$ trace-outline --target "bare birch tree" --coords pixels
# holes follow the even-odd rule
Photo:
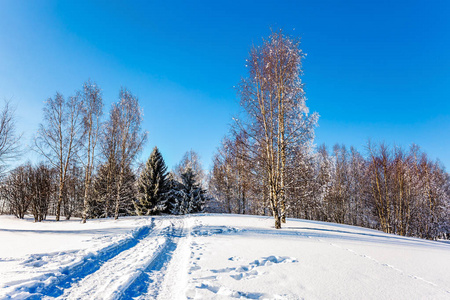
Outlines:
[[[18,158],[21,153],[19,140],[20,142],[21,135],[18,135],[16,131],[16,126],[14,116],[14,110],[11,106],[11,104],[9,101],[5,101],[3,109],[0,113],[0,172],[4,171],[8,162],[12,160]]]
[[[119,141],[117,113],[114,110],[114,105],[110,111],[109,118],[104,125],[101,136],[101,144],[102,158],[105,162],[100,166],[95,183],[95,193],[97,196],[96,201],[102,201],[104,208],[104,213],[105,217],[111,217],[114,213],[114,207],[116,200],[116,195],[118,164],[118,149]],[[97,198],[101,193],[101,199]]]
[[[96,149],[99,138],[101,123],[100,118],[102,114],[103,102],[100,88],[94,83],[89,80],[83,85],[83,89],[79,96],[83,99],[83,108],[82,112],[85,140],[83,144],[83,157],[82,161],[85,169],[84,188],[84,206],[82,218],[82,223],[86,223],[86,219],[89,212],[89,207],[92,183],[92,176],[95,165],[94,166],[94,161],[96,153]]]
[[[249,213],[252,194],[252,186],[255,186],[251,182],[253,169],[248,158],[248,151],[245,146],[245,141],[246,137],[241,133],[230,138],[224,137],[222,144],[213,160],[213,169],[211,170],[208,187],[211,194],[218,202],[223,209],[229,213],[240,213],[244,214]]]
[[[111,156],[115,156],[117,163],[119,176],[117,182],[117,186],[114,217],[118,220],[119,214],[120,203],[121,197],[121,189],[124,182],[124,178],[126,169],[131,167],[137,155],[141,150],[147,138],[147,132],[141,133],[141,126],[143,113],[139,105],[138,99],[127,90],[122,88],[119,96],[120,98],[118,103],[113,104],[111,111],[108,131],[115,135],[114,137],[109,137],[111,146]]]
[[[303,88],[300,77],[302,73],[301,62],[303,56],[299,40],[290,38],[280,31],[271,33],[268,39],[264,41],[262,46],[252,48],[247,64],[249,71],[248,78],[243,79],[238,89],[241,100],[241,105],[247,113],[247,123],[239,125],[246,133],[255,147],[253,152],[255,157],[259,157],[264,169],[268,192],[270,206],[275,220],[275,228],[281,228],[281,222],[285,222],[286,214],[286,187],[289,183],[286,177],[286,164],[288,153],[295,146],[306,142],[313,137],[313,129],[319,115],[315,114],[308,115]]]
[[[177,180],[181,182],[182,179],[181,176],[187,169],[187,168],[191,168],[192,170],[196,175],[198,181],[203,188],[205,185],[205,174],[201,163],[199,154],[193,150],[191,149],[191,150],[186,152],[180,162],[180,163],[175,166],[174,171]]]
[[[82,119],[81,110],[82,112],[82,101],[77,97],[71,97],[67,100],[58,92],[54,98],[50,98],[45,102],[44,113],[44,121],[40,124],[38,133],[35,142],[37,152],[44,156],[52,166],[57,169],[59,185],[58,188],[58,198],[56,210],[56,221],[60,221],[61,206],[63,199],[68,170],[69,166],[76,157],[76,154],[79,148],[83,132]]]

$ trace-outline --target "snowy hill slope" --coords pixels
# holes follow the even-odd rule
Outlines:
[[[73,221],[33,223],[30,219],[23,221],[10,216],[0,216],[0,299],[48,298],[78,299],[296,299],[450,299],[450,243],[429,241],[385,234],[377,231],[344,225],[289,219],[282,230],[273,230],[273,219],[266,217],[227,215],[193,215],[184,217],[176,216],[123,218],[119,220],[92,220],[85,224]]]

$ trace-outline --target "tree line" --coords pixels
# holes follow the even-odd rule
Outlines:
[[[36,221],[44,220],[48,214],[55,215],[58,222],[62,215],[69,219],[73,216],[81,217],[84,224],[88,218],[111,217],[117,218],[128,215],[149,215],[165,213],[184,214],[203,211],[207,196],[202,181],[204,176],[198,156],[194,151],[187,152],[174,171],[168,173],[163,157],[156,146],[144,167],[136,167],[137,157],[147,139],[147,134],[141,128],[143,114],[137,97],[125,88],[120,89],[118,102],[112,104],[107,120],[103,120],[103,101],[100,88],[90,80],[85,82],[82,89],[73,96],[66,98],[59,93],[45,102],[43,120],[35,137],[32,149],[38,153],[43,160],[35,165],[28,162],[4,173],[1,182],[1,210],[22,218],[28,213],[32,213]],[[20,157],[19,138],[15,131],[13,111],[7,102],[0,117],[0,161],[4,167],[11,159]]]
[[[330,152],[325,145],[313,147],[314,130],[319,116],[315,113],[309,113],[301,79],[303,54],[299,40],[285,35],[282,31],[273,32],[261,45],[253,47],[247,60],[248,76],[243,79],[237,88],[243,113],[230,129],[230,134],[224,138],[213,160],[213,165],[209,179],[209,190],[217,205],[217,210],[232,213],[270,215],[274,216],[275,228],[280,228],[286,217],[292,217],[349,224],[379,229],[389,233],[433,239],[441,237],[450,239],[450,177],[439,162],[430,160],[416,145],[405,151],[399,147],[389,147],[383,144],[368,143],[366,157],[353,148],[348,149],[342,145],[335,145]]]

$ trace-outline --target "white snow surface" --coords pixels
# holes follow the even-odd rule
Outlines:
[[[282,229],[276,230],[270,217],[210,214],[184,216],[129,217],[118,219],[89,220],[85,225],[76,220],[57,222],[53,220],[36,223],[29,217],[22,221],[11,216],[0,216],[0,299],[268,299],[450,299],[450,243],[446,241],[430,241],[387,234],[378,231],[345,225],[304,220],[289,219]]]

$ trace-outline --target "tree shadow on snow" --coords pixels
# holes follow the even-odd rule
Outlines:
[[[293,226],[283,227],[282,229],[268,228],[266,229],[258,227],[232,228],[231,229],[227,226],[223,226],[225,230],[218,230],[218,226],[201,226],[201,231],[199,234],[199,229],[193,228],[194,235],[201,235],[205,236],[212,235],[232,235],[249,236],[260,235],[281,236],[293,238],[306,238],[329,239],[348,241],[395,245],[432,247],[450,250],[450,243],[442,243],[435,241],[424,240],[417,238],[400,236],[392,234],[388,234],[380,232],[379,234],[373,230],[373,233],[352,231],[339,229],[332,229],[297,226]]]

